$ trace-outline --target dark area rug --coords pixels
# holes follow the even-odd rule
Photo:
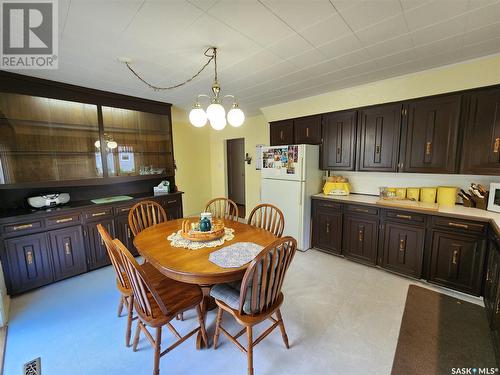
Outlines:
[[[392,375],[426,374],[444,374],[463,373],[480,374],[479,369],[487,368],[493,370],[497,368],[492,340],[490,334],[485,311],[483,307],[414,285],[410,285],[408,292],[392,369]],[[452,369],[470,369],[471,372],[456,372]]]

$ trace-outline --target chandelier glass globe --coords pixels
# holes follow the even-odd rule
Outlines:
[[[219,131],[224,129],[226,125],[226,120],[225,116],[219,117],[221,116],[217,116],[214,120],[210,120],[210,124],[213,129]]]
[[[245,119],[245,116],[242,110],[235,104],[229,111],[227,115],[227,120],[230,125],[234,127],[238,127],[242,125]]]
[[[189,115],[189,119],[192,125],[196,127],[200,128],[206,125],[207,121],[207,113],[198,105],[193,108],[190,112]]]
[[[207,116],[211,123],[215,121],[221,123],[221,119],[225,117],[226,113],[224,107],[220,104],[216,102],[214,102],[208,106],[207,111],[206,109]]]

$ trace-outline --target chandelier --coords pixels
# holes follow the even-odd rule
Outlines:
[[[214,81],[211,88],[213,95],[199,94],[189,114],[189,118],[190,122],[193,126],[201,128],[209,122],[212,128],[216,130],[223,130],[228,122],[232,127],[239,127],[244,123],[245,117],[244,113],[239,107],[238,101],[234,95],[221,95],[221,88],[218,81],[217,60],[217,47],[210,47],[203,54],[209,59],[193,76],[185,81],[175,85],[167,87],[161,87],[150,84],[139,75],[130,65],[131,60],[126,58],[119,58],[138,79],[151,88],[156,91],[174,89],[188,83],[200,75],[203,70],[213,61],[214,63]],[[231,98],[231,106],[226,116],[226,110],[223,105],[223,101],[227,98]],[[200,98],[207,98],[210,103],[204,111],[200,102]]]

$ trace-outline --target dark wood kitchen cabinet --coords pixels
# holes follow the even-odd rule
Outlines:
[[[285,145],[294,144],[294,122],[293,118],[288,120],[283,120],[270,123],[270,145],[273,146]]]
[[[405,112],[406,121],[403,122],[404,148],[401,159],[403,172],[434,173],[456,173],[457,159],[458,128],[460,120],[461,96],[457,94],[413,100],[408,103]]]
[[[377,216],[352,214],[344,214],[343,239],[342,251],[345,256],[354,260],[371,265],[375,265],[377,261],[378,225],[379,221]]]
[[[462,157],[460,172],[466,174],[489,174],[496,175],[500,174],[500,88],[495,88],[475,92],[468,95],[469,107],[465,128],[463,140]]]
[[[399,147],[402,104],[390,104],[377,106],[365,109],[360,112],[358,130],[358,147],[357,170],[362,171],[396,172],[397,170]]]
[[[133,243],[134,236],[130,228],[128,221],[128,215],[124,214],[117,217],[116,216],[114,221],[116,237],[119,239],[134,256],[138,256],[139,254]]]
[[[321,169],[328,170],[355,170],[355,164],[356,129],[357,111],[344,111],[340,112],[336,112],[323,115],[322,129],[323,141],[321,151]]]
[[[495,321],[495,314],[500,315],[500,311],[496,312],[498,306],[500,310],[500,300],[496,298],[499,294],[500,280],[500,245],[495,241],[490,242],[484,287],[484,299],[485,309],[487,313],[488,319],[492,328],[500,329],[500,324],[494,327]]]
[[[479,236],[471,234],[432,229],[431,234],[431,249],[428,281],[468,293],[475,295],[481,295],[481,290],[485,253],[485,245],[484,236]]]
[[[114,224],[112,217],[107,219],[102,219],[98,221],[88,223],[85,228],[87,240],[87,247],[89,263],[89,269],[92,270],[111,264],[106,248],[103,241],[98,232],[97,227],[98,223],[102,224],[112,237],[115,237]]]
[[[313,222],[312,246],[331,253],[337,254],[341,254],[342,250],[342,214],[340,205],[333,203],[316,202],[314,207]]]
[[[8,279],[8,288],[16,293],[18,293],[48,284],[53,281],[52,265],[49,247],[47,241],[47,237],[45,233],[39,233],[37,234],[27,235],[5,240],[4,242],[7,261],[7,270],[6,275]]]
[[[60,280],[69,277],[86,272],[87,270],[87,263],[83,238],[82,227],[80,226],[74,226],[51,231],[50,230],[49,235],[52,257],[54,268],[54,281]]]
[[[402,223],[388,221],[384,224],[383,235],[383,246],[380,265],[384,268],[402,274],[417,278],[421,278],[425,235],[425,228],[421,225]],[[411,217],[409,214],[404,214],[400,215]]]
[[[316,115],[314,116],[310,116],[294,119],[294,144],[321,144],[321,115]]]

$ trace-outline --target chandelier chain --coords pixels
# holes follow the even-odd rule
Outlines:
[[[185,85],[200,75],[211,62],[214,61],[215,69],[215,80],[217,80],[217,62],[216,58],[217,52],[217,48],[213,47],[209,47],[204,53],[204,57],[205,56],[209,59],[193,76],[182,82],[171,86],[163,87],[157,86],[152,84],[148,82],[137,73],[131,66],[129,62],[124,62],[127,67],[139,80],[152,89],[156,91],[171,90]],[[210,49],[212,52],[210,53]]]

